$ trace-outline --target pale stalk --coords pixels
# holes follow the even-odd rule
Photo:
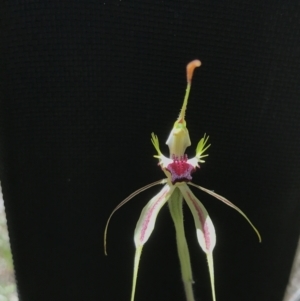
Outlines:
[[[210,279],[211,283],[212,291],[212,295],[213,301],[217,300],[216,299],[215,288],[214,272],[214,268],[213,257],[212,251],[211,253],[207,253],[207,259],[209,270]]]
[[[136,288],[137,277],[139,265],[140,260],[143,246],[140,246],[136,248],[134,260],[133,280],[132,284],[131,301],[134,301]]]
[[[171,215],[174,222],[176,233],[176,237],[178,253],[180,262],[182,278],[184,285],[185,292],[187,301],[195,301],[192,287],[193,281],[192,271],[190,261],[190,257],[187,242],[185,236],[183,220],[183,208],[182,210],[183,202],[183,198],[181,193],[177,187],[173,193],[169,201],[168,202]]]

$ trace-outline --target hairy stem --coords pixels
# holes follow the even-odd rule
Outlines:
[[[192,271],[190,261],[190,257],[184,230],[183,217],[183,209],[182,211],[183,199],[182,194],[178,188],[176,188],[173,193],[169,201],[169,206],[171,215],[174,222],[176,233],[177,246],[180,263],[181,269],[182,278],[184,286],[187,301],[195,301],[192,287],[193,282]]]

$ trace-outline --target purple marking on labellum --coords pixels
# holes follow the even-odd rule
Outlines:
[[[191,164],[187,163],[188,158],[187,155],[186,155],[178,157],[179,156],[173,156],[173,162],[171,163],[167,166],[167,170],[171,173],[171,179],[173,185],[177,182],[188,182],[192,180],[192,178],[191,174],[195,169]]]

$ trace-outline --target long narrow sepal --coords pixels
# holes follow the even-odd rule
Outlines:
[[[192,284],[194,283],[193,279],[189,252],[184,229],[183,211],[182,207],[183,203],[183,198],[180,191],[177,187],[173,193],[169,201],[168,202],[171,215],[172,219],[173,219],[176,232],[176,238],[178,253],[181,269],[182,279],[184,286],[187,301],[195,301],[193,293]]]
[[[231,207],[240,213],[247,221],[251,226],[256,233],[260,242],[262,241],[261,236],[259,232],[255,226],[254,226],[250,220],[243,211],[224,197],[212,191],[200,186],[190,182],[188,184],[197,188],[209,194],[218,199],[227,205]]]
[[[134,301],[135,292],[138,272],[139,263],[142,250],[143,246],[149,238],[154,228],[157,216],[162,206],[166,203],[173,192],[175,187],[173,186],[169,186],[167,183],[158,194],[151,199],[143,209],[139,219],[137,223],[136,228],[134,234],[134,240],[136,248],[135,258],[134,263],[134,269],[131,298],[131,301]]]
[[[209,253],[207,253],[207,259],[209,270],[211,284],[212,290],[212,295],[213,301],[217,300],[216,299],[215,288],[214,271],[213,257],[213,253],[211,252]]]
[[[138,247],[146,243],[152,232],[154,228],[157,216],[162,206],[166,203],[173,192],[175,187],[168,184],[166,184],[158,194],[151,199],[143,209],[140,216],[139,220],[138,220],[134,234],[134,240],[136,247]]]
[[[194,60],[189,63],[188,63],[186,67],[187,85],[186,91],[183,104],[179,115],[178,120],[184,120],[189,96],[190,91],[191,87],[191,83],[194,71],[194,69],[201,66],[201,62],[198,60]]]
[[[107,234],[109,223],[114,213],[121,207],[129,201],[134,197],[140,193],[154,186],[161,184],[165,184],[167,181],[167,179],[163,179],[163,180],[156,181],[141,188],[137,190],[131,194],[120,203],[116,206],[110,215],[107,221],[104,232],[104,252],[106,256],[107,254],[107,244],[106,242]]]
[[[197,232],[197,237],[200,245],[204,252],[211,252],[215,245],[216,241],[215,230],[212,222],[204,206],[196,197],[187,185],[184,183],[178,186],[192,213],[194,220]]]
[[[143,246],[140,246],[136,248],[134,260],[133,280],[132,284],[131,301],[134,301],[136,286],[138,271],[139,264],[142,251]]]
[[[213,301],[217,300],[216,299],[215,295],[214,274],[213,261],[213,257],[212,253],[216,243],[216,239],[215,230],[212,222],[205,208],[192,192],[188,186],[184,182],[184,184],[178,186],[192,213],[195,223],[198,241],[203,251],[206,253],[207,257],[208,264],[211,283]]]
[[[186,68],[187,80],[187,86],[185,95],[181,110],[177,120],[176,120],[167,140],[166,143],[169,147],[170,153],[170,158],[178,156],[179,157],[184,156],[186,148],[191,145],[191,143],[188,130],[186,126],[185,115],[187,107],[188,100],[190,92],[193,73],[195,68],[199,67],[202,63],[198,60],[193,60],[188,64]]]

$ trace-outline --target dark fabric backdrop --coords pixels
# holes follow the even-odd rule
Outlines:
[[[217,300],[280,301],[284,294],[299,234],[300,161],[299,124],[300,1],[126,1],[34,1],[6,1],[1,4],[2,33],[1,78],[1,177],[18,287],[22,301],[111,300],[129,300],[130,296],[134,250],[133,233],[141,209],[160,187],[145,192],[123,208],[113,217],[108,238],[108,258],[103,255],[103,232],[106,220],[113,208],[130,193],[140,187],[163,177],[149,138],[152,130],[159,136],[164,152],[169,153],[164,144],[180,109],[185,89],[185,64],[198,57],[203,64],[195,73],[187,115],[187,121],[193,145],[187,151],[192,156],[197,143],[204,133],[210,135],[211,146],[208,158],[195,175],[193,181],[227,197],[247,214],[262,234],[263,241],[260,245],[252,229],[238,213],[205,193],[194,191],[210,213],[217,231],[217,245],[214,252]],[[160,213],[154,233],[144,248],[137,287],[136,300],[184,300],[173,225],[166,205]],[[191,253],[196,300],[211,300],[211,294],[206,259],[197,242],[191,215],[185,207],[186,231]]]

